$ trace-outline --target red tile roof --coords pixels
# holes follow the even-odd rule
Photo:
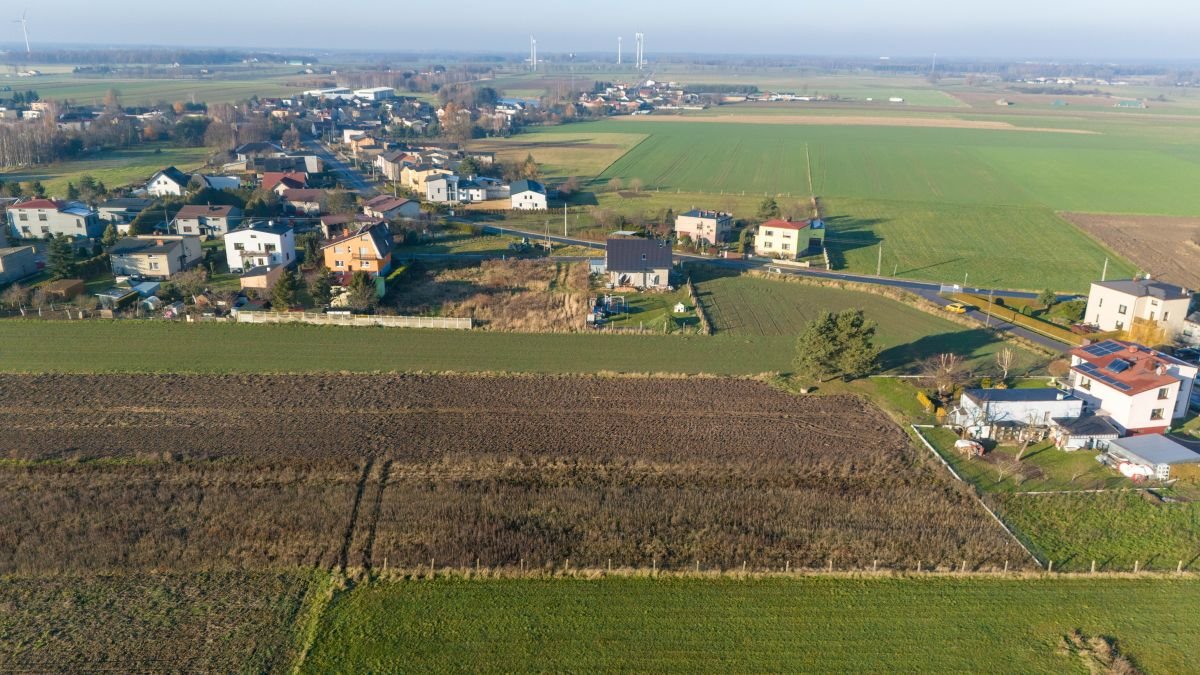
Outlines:
[[[289,184],[289,187],[302,188],[307,186],[307,174],[302,172],[265,172],[261,182],[261,189],[265,191],[269,191],[273,190],[282,182],[287,179],[296,183],[295,185]]]
[[[1166,387],[1179,383],[1180,379],[1166,372],[1168,367],[1180,363],[1173,358],[1149,348],[1129,342],[1111,340],[1105,342],[1121,347],[1120,351],[1114,351],[1098,357],[1087,351],[1088,346],[1078,347],[1069,351],[1069,355],[1078,357],[1085,362],[1094,366],[1106,377],[1127,386],[1128,390],[1119,390],[1123,395],[1132,396],[1159,388]],[[1072,370],[1084,377],[1104,383],[1092,374],[1080,370],[1078,366],[1074,366]],[[1119,359],[1129,364],[1118,372],[1108,368]]]
[[[283,191],[282,197],[285,201],[294,202],[317,202],[324,198],[326,194],[324,190],[318,189],[288,189]]]
[[[231,213],[234,207],[227,205],[186,205],[180,209],[176,216],[177,219],[186,219],[202,217],[228,217]]]
[[[14,205],[9,208],[14,209],[48,209],[59,210],[64,207],[64,203],[56,200],[42,198],[32,200]]]
[[[806,229],[810,226],[811,222],[806,220],[804,221],[790,221],[778,219],[773,219],[762,224],[762,227],[768,227],[781,229],[800,230]]]

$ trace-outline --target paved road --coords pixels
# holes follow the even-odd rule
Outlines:
[[[784,266],[765,260],[752,259],[734,260],[718,259],[687,254],[676,254],[676,258],[682,261],[693,261],[740,269],[778,269],[781,274],[860,283],[902,289],[913,293],[939,306],[945,306],[953,302],[940,295],[942,285],[938,283],[905,280],[885,277]],[[965,314],[980,323],[1025,339],[1038,345],[1057,352],[1063,352],[1071,347],[1059,341],[978,311],[972,311]],[[546,240],[547,234],[494,225],[485,225],[484,230],[488,232]],[[1020,291],[966,287],[963,292],[979,295],[987,295],[991,292],[1011,297],[1035,299],[1037,294]],[[572,237],[552,234],[547,237],[554,243],[584,246],[601,250],[606,247],[601,243]]]
[[[368,198],[377,195],[378,191],[368,183],[362,173],[337,157],[330,149],[317,141],[311,140],[305,144],[308,149],[321,158],[328,169],[338,174],[342,183],[351,189]]]

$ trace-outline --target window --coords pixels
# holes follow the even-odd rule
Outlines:
[[[1166,323],[1169,319],[1169,312],[1165,311],[1164,311],[1162,317],[1162,321]]]
[[[50,230],[48,226],[42,226],[41,225],[40,230],[42,234],[49,234]]]
[[[244,251],[246,246],[242,243],[238,242],[234,244],[234,250],[239,251]]]
[[[369,248],[367,247],[360,247],[359,250],[360,255],[367,255],[369,252]]]
[[[1091,383],[1090,379],[1086,378],[1080,378],[1079,383],[1080,388],[1090,391],[1091,387]]]
[[[337,260],[336,262],[335,260],[335,267],[341,268],[345,267],[345,261],[341,260]]]
[[[1097,306],[1098,308],[1102,308],[1104,299],[1102,297],[1098,299],[1098,302]]]
[[[1164,420],[1164,409],[1160,408],[1152,410],[1150,417],[1151,420]]]
[[[159,263],[155,261],[151,261],[149,264],[149,269],[154,270],[158,270],[159,268]]]
[[[790,250],[791,246],[789,243],[784,243],[780,246],[782,250],[786,251]]]
[[[1118,310],[1118,314],[1123,315],[1127,314],[1127,306],[1125,305],[1119,305]]]
[[[48,219],[47,214],[43,213],[39,213],[38,216],[38,220],[41,221],[47,221]]]
[[[765,236],[768,237],[773,237],[774,235],[773,231],[769,230],[765,230]]]
[[[361,265],[362,270],[367,270],[371,269],[371,263],[368,261],[364,261]]]
[[[82,221],[77,221],[76,225],[78,230],[79,229],[82,230],[84,226],[83,225]]]
[[[1124,322],[1118,320],[1115,324],[1115,329],[1119,331],[1124,329]]]
[[[1158,390],[1157,400],[1168,400],[1170,392],[1168,387],[1163,387]]]

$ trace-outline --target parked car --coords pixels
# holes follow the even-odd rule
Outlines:
[[[957,314],[964,314],[969,311],[972,307],[960,302],[955,302],[944,307],[945,311]]]

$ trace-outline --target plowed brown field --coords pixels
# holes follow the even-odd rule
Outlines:
[[[832,556],[839,567],[967,563],[982,568],[1023,559],[1019,550],[967,494],[911,447],[908,437],[878,410],[853,397],[793,397],[760,383],[740,380],[318,375],[310,376],[0,376],[0,518],[10,525],[0,532],[0,571],[139,569],[183,570],[302,565],[349,566],[485,565],[584,566],[734,567],[823,566]]]

